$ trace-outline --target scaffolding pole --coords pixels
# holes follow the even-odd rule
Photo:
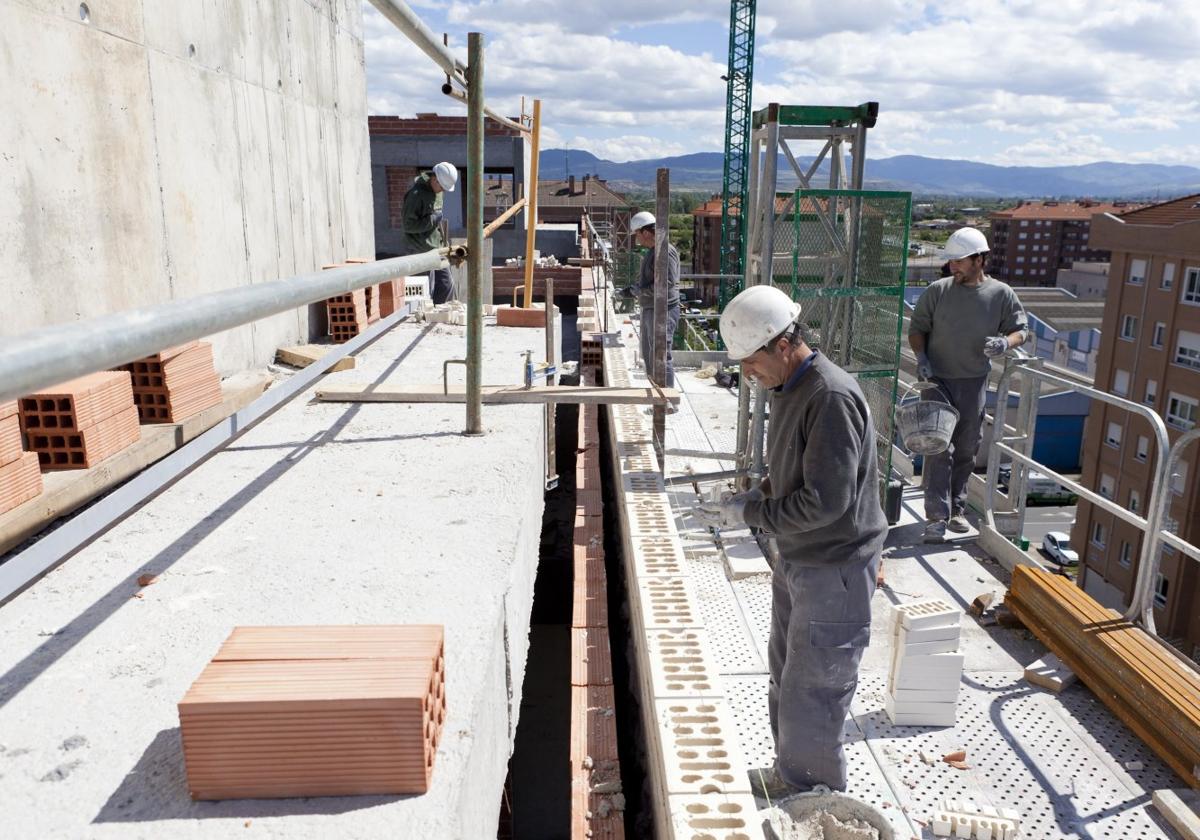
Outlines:
[[[483,324],[482,289],[484,239],[483,224],[484,140],[483,33],[468,33],[468,57],[467,176],[467,275],[468,284],[467,317],[466,427],[463,433],[470,436],[482,435],[482,383],[481,379]]]
[[[523,307],[528,308],[532,305],[533,291],[533,269],[537,219],[537,192],[540,127],[540,99],[535,99],[533,103],[529,189],[526,196],[526,217],[527,227],[524,275],[524,296]]]

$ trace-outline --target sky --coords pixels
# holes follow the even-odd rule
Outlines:
[[[1195,0],[811,0],[758,0],[752,107],[769,104],[852,105],[871,100],[880,102],[879,122],[868,136],[868,157],[910,154],[1010,165],[1065,165],[1105,161],[1200,165],[1200,3]],[[542,148],[579,148],[618,162],[723,149],[729,4],[710,0],[412,0],[408,3],[434,33],[449,33],[450,48],[465,64],[467,32],[485,33],[485,95],[489,106],[506,114],[518,114],[522,96],[542,99]],[[465,113],[465,107],[439,92],[445,75],[366,1],[363,6],[369,113],[411,116],[418,112]]]

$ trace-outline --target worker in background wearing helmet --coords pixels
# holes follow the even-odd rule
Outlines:
[[[655,314],[655,300],[654,293],[656,220],[653,214],[642,210],[631,218],[630,227],[637,245],[648,249],[642,260],[638,280],[633,289],[639,301],[641,315],[639,331],[641,356],[647,372],[651,370],[654,343],[653,330]],[[666,376],[664,381],[657,383],[664,387],[675,387],[672,346],[681,313],[679,288],[680,260],[677,249],[668,243],[667,276]],[[670,406],[669,413],[675,409]]]
[[[939,388],[926,390],[926,397],[952,404],[960,414],[948,449],[942,453],[924,456],[923,477],[926,522],[924,536],[927,543],[944,543],[947,530],[963,534],[971,528],[965,517],[968,479],[972,472],[982,436],[982,425],[991,360],[1026,341],[1027,317],[1014,289],[984,273],[989,247],[982,232],[967,226],[954,232],[947,241],[945,251],[951,274],[931,284],[919,298],[910,322],[909,343],[917,358],[918,378],[938,383]]]
[[[769,476],[760,487],[701,506],[699,515],[718,527],[754,526],[773,539],[772,612],[769,646],[769,716],[777,755],[775,767],[750,770],[751,786],[760,797],[771,799],[820,784],[843,791],[848,778],[842,742],[843,724],[857,686],[860,661],[870,639],[871,600],[888,525],[881,507],[874,427],[866,399],[854,378],[806,343],[799,320],[800,306],[770,284],[748,287],[729,302],[719,319],[720,332],[730,358],[741,363],[742,374],[770,391],[767,455]]]
[[[445,247],[440,225],[442,220],[443,192],[453,192],[458,178],[457,168],[452,163],[440,162],[431,170],[418,175],[405,196],[403,204],[403,226],[408,253],[415,254]],[[430,293],[433,303],[438,304],[446,302],[453,292],[449,269],[442,268],[431,271],[429,275]]]

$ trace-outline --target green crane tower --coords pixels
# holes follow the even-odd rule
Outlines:
[[[750,130],[756,0],[731,0],[727,81],[720,259],[720,273],[741,275],[744,255],[743,229],[743,209],[746,201],[747,157]],[[740,290],[741,282],[722,279],[719,304],[722,308]]]

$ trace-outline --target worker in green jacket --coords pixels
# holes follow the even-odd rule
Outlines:
[[[416,177],[412,186],[405,195],[403,206],[403,224],[408,253],[415,254],[445,247],[440,225],[442,220],[443,192],[453,192],[458,178],[457,168],[452,163],[440,162],[431,171],[427,171]],[[430,296],[435,304],[445,303],[451,296],[453,288],[448,267],[431,271],[429,275]]]

